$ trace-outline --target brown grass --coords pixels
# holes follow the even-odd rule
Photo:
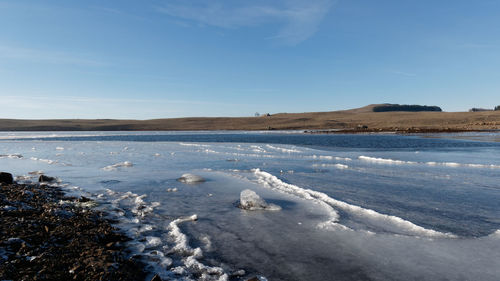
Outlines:
[[[68,131],[72,130],[81,131],[152,130],[265,130],[271,129],[284,130],[327,130],[334,129],[359,131],[358,127],[366,126],[366,131],[391,131],[446,130],[450,131],[457,130],[493,130],[500,129],[500,111],[470,112],[372,112],[373,105],[350,110],[327,112],[295,113],[281,113],[270,116],[252,117],[239,117],[235,118],[225,117],[212,118],[202,117],[138,120],[86,119],[27,120],[5,119],[0,119],[0,130],[5,131]]]

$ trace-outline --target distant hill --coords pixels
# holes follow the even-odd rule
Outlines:
[[[479,112],[441,112],[439,107],[407,105],[381,104],[373,104],[364,107],[338,111],[325,112],[279,113],[256,117],[196,117],[167,119],[135,120],[85,119],[26,120],[0,119],[0,131],[134,131],[139,130],[148,131],[163,130],[167,131],[192,130],[332,130],[374,132],[391,131],[421,132],[425,130],[500,130],[500,110]],[[379,112],[380,108],[385,111]]]
[[[389,104],[383,104],[381,105],[377,105],[372,108],[373,112],[387,112],[396,111],[417,112],[428,111],[435,112],[442,112],[441,108],[437,106],[415,105],[411,105]]]

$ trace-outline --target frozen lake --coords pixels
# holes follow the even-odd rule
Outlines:
[[[275,280],[498,280],[500,272],[500,152],[499,133],[452,134],[437,138],[432,136],[367,135],[307,135],[299,133],[268,132],[85,132],[23,133],[1,132],[0,137],[0,170],[13,173],[21,181],[35,180],[40,172],[60,178],[61,183],[67,190],[94,197],[102,207],[120,220],[119,226],[133,238],[130,246],[145,257],[152,269],[166,279],[181,280],[242,280],[254,276]],[[280,207],[272,210],[243,210],[237,207],[241,192],[247,189],[254,191],[268,203]],[[176,180],[187,173],[203,177],[201,182],[183,182]]]

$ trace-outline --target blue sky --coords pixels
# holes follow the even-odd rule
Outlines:
[[[455,1],[397,0],[282,0],[278,1],[208,0],[143,0],[30,1],[0,0],[0,118],[101,118],[142,119],[193,116],[251,116],[256,112],[262,113],[328,111],[359,107],[373,103],[396,103],[437,105],[448,111],[465,111],[472,107],[493,107],[500,104],[500,0]]]

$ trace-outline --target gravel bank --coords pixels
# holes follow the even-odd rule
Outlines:
[[[1,280],[145,280],[147,273],[143,271],[144,266],[141,262],[133,258],[128,258],[130,254],[123,244],[130,239],[120,233],[111,225],[112,221],[105,218],[105,214],[91,209],[92,201],[84,197],[80,198],[66,196],[61,189],[44,183],[38,184],[25,184],[11,183],[7,180],[0,184],[0,269]]]

